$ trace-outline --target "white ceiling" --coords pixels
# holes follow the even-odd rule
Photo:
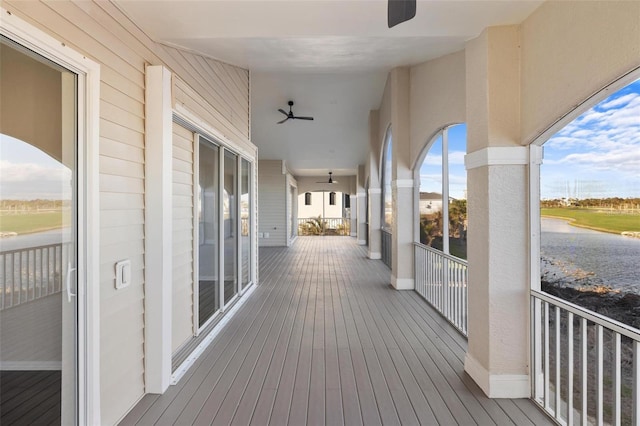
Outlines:
[[[252,140],[258,146],[261,159],[285,159],[290,169],[299,175],[321,175],[332,169],[338,174],[353,174],[358,164],[364,163],[368,145],[368,111],[378,108],[388,71],[396,66],[413,65],[462,49],[466,41],[475,37],[487,26],[519,23],[540,5],[541,1],[515,0],[418,0],[416,18],[390,29],[386,27],[387,0],[181,0],[115,0],[118,6],[126,13],[149,35],[157,41],[197,51],[220,60],[251,70]],[[282,116],[276,109],[287,109],[288,99],[295,101],[294,114],[315,116],[315,122],[291,121],[277,125]]]

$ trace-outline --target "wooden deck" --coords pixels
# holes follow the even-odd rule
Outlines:
[[[260,251],[260,285],[216,339],[177,385],[170,387],[164,395],[146,395],[123,421],[121,425],[188,425],[192,424],[239,425],[247,424],[268,425],[416,425],[493,424],[540,425],[553,423],[529,400],[488,399],[463,370],[466,341],[413,291],[394,291],[389,285],[390,271],[381,261],[368,260],[363,249],[351,237],[300,237],[292,248],[265,248]]]
[[[61,407],[61,371],[0,371],[0,425],[60,425]]]

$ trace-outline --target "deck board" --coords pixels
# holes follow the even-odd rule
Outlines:
[[[147,396],[122,420],[124,425],[212,424],[257,425],[309,425],[492,424],[554,424],[530,400],[490,400],[464,371],[466,340],[414,292],[393,290],[389,285],[390,271],[380,260],[368,260],[364,251],[351,237],[322,237],[300,237],[291,248],[261,248],[260,253],[260,285],[179,383],[160,396]]]

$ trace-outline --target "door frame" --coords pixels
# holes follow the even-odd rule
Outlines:
[[[100,281],[99,260],[100,239],[99,214],[99,119],[100,65],[65,44],[1,7],[0,12],[0,34],[63,67],[77,75],[77,124],[78,128],[77,153],[77,194],[78,198],[77,215],[78,228],[77,233],[78,268],[76,289],[78,314],[77,322],[77,420],[79,424],[100,424],[100,314],[99,285]]]

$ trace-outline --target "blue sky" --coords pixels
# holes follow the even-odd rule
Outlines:
[[[449,147],[448,151],[449,167],[449,195],[454,198],[459,199],[466,199],[466,172],[464,164],[464,157],[466,153],[466,124],[461,124],[450,127],[448,133],[448,141]],[[431,146],[420,169],[421,192],[442,192],[442,138],[438,137]]]
[[[640,79],[613,94],[585,112],[547,141],[544,145],[544,159],[541,168],[541,199],[550,199],[568,197],[582,198],[629,197],[640,197]]]
[[[640,79],[613,94],[585,112],[548,140],[544,145],[544,160],[541,169],[541,199],[549,199],[567,197],[588,198],[627,197],[640,197]],[[464,157],[466,150],[466,124],[449,128],[450,195],[455,198],[466,198],[466,172],[464,166]],[[420,170],[421,192],[441,192],[442,178],[441,157],[442,143],[440,137],[433,143]]]

